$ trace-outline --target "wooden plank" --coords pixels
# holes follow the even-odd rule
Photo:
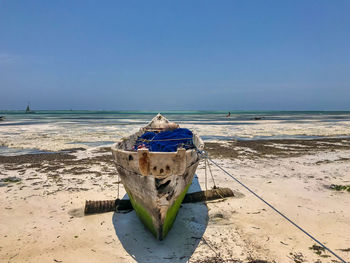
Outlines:
[[[92,201],[86,201],[85,206],[85,214],[91,214],[109,212],[118,210],[119,211],[132,210],[133,208],[130,202],[130,200],[126,199],[118,199],[114,200]],[[207,201],[221,199],[229,197],[234,197],[235,195],[231,189],[227,188],[217,188],[210,190],[202,191],[191,193],[186,194],[185,199],[184,197],[183,203],[191,203]]]

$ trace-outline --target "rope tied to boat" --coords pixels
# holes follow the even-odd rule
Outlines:
[[[218,188],[215,182],[215,180],[211,169],[210,164],[207,158],[205,158],[205,186],[207,191],[207,166],[209,171],[209,172],[212,179],[213,184],[213,186],[214,184],[213,189],[217,189]]]
[[[117,191],[117,199],[115,201],[115,211],[118,211],[120,198],[120,184],[121,182],[120,177],[118,172],[117,175],[117,181],[118,179],[117,184],[118,184]]]
[[[207,167],[209,171],[213,182],[213,188],[211,189],[218,189],[217,185],[216,185],[214,177],[211,169],[210,164],[208,160],[208,158],[203,159],[205,160],[205,190],[208,191],[208,187],[207,182],[208,181],[207,174]],[[220,198],[224,198],[219,192],[217,193],[222,197]]]
[[[200,158],[205,158],[206,163],[208,160],[221,170],[227,175],[233,179],[251,193],[261,201],[264,203],[281,216],[294,226],[305,234],[329,252],[343,263],[347,263],[346,261],[322,243],[296,223],[290,219],[276,208],[268,202],[261,197],[251,189],[243,183],[228,172],[218,164],[211,159],[206,151],[196,148],[197,153],[202,157]]]

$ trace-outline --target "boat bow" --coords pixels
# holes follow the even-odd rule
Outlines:
[[[138,138],[144,133],[148,131],[155,131],[157,132],[171,130],[178,128],[177,124],[170,122],[159,113],[155,118],[138,132],[123,139],[112,146],[112,151],[115,163],[122,182],[133,206],[137,214],[146,227],[152,232],[155,237],[161,240],[167,235],[176,217],[178,210],[185,195],[191,183],[200,159],[200,156],[197,149],[202,150],[205,144],[195,132],[192,139],[195,148],[191,149],[178,148],[176,152],[153,152],[145,148],[138,149],[137,151],[133,148]]]

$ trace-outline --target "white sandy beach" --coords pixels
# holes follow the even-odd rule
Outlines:
[[[0,262],[210,262],[205,260],[212,257],[229,262],[259,262],[253,260],[265,260],[269,262],[338,262],[330,253],[321,251],[319,256],[314,250],[310,249],[315,243],[309,238],[216,168],[212,167],[218,186],[231,188],[242,193],[244,197],[194,204],[183,204],[173,228],[164,241],[157,241],[142,225],[134,212],[126,213],[109,213],[86,216],[82,213],[85,200],[116,199],[118,180],[112,163],[90,160],[94,156],[110,156],[109,152],[95,152],[90,150],[74,153],[80,158],[69,164],[65,163],[64,169],[58,167],[45,170],[54,164],[44,161],[36,165],[16,163],[0,163],[1,179],[12,175],[21,179],[19,183],[9,183],[0,188]],[[229,159],[216,157],[215,161],[304,228],[346,260],[350,260],[350,193],[344,191],[338,192],[328,188],[330,184],[350,185],[350,150],[343,149],[317,152],[293,157],[260,157],[248,158],[253,149],[241,147],[236,149],[244,158]],[[205,188],[204,163],[201,163],[197,171],[198,179],[192,189]],[[121,184],[121,197],[125,194]],[[212,186],[210,179],[208,184]]]

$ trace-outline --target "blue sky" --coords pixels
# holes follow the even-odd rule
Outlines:
[[[0,1],[0,109],[23,109],[30,100],[33,109],[180,110],[350,110],[350,1],[303,1],[202,1],[33,1]]]

